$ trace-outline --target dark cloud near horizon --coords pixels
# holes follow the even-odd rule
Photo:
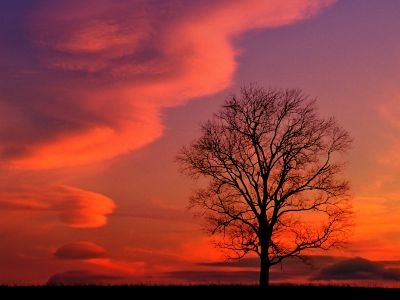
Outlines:
[[[259,278],[259,274],[258,270],[250,271],[223,271],[219,270],[199,271],[195,271],[177,271],[165,273],[166,278],[182,281],[193,283],[210,284],[218,284],[222,283],[237,284],[254,284],[258,282]],[[270,278],[271,282],[284,282],[297,281],[300,277],[300,279],[304,279],[305,271],[301,272],[290,270],[279,270],[276,268],[270,271]]]
[[[216,262],[203,262],[196,264],[203,267],[207,267],[208,270],[198,271],[180,271],[167,273],[166,276],[171,278],[190,282],[207,283],[241,283],[252,284],[257,282],[259,275],[259,257],[246,257],[239,260],[232,260]],[[304,280],[315,275],[322,267],[340,261],[341,257],[317,255],[310,255],[307,260],[307,264],[295,257],[288,259],[281,264],[272,267],[270,273],[270,278],[272,282],[296,282],[300,280]]]
[[[313,277],[313,279],[318,280],[400,280],[400,269],[386,268],[385,262],[377,262],[368,260],[360,257],[349,259],[338,262],[326,267],[321,269],[318,274]]]
[[[54,256],[60,259],[71,260],[80,260],[87,259],[100,258],[106,256],[106,250],[100,246],[92,242],[84,241],[77,241],[79,242],[74,242],[64,245],[60,247],[55,251]]]
[[[329,280],[393,280],[395,281],[400,280],[400,261],[371,261],[360,257],[348,258],[338,256],[320,255],[309,255],[305,263],[297,258],[292,258],[288,259],[281,264],[271,267],[271,281],[288,281],[295,280],[299,278],[324,281]],[[219,276],[222,277],[229,273],[235,273],[232,275],[228,275],[227,281],[236,276],[240,277],[241,271],[234,271],[230,272],[224,271],[228,268],[237,268],[236,270],[250,269],[257,273],[259,266],[259,260],[256,256],[249,258],[244,258],[240,260],[236,260],[217,262],[204,262],[197,264],[199,265],[210,268],[210,273],[199,274],[199,277],[210,278],[210,280]],[[243,281],[248,281],[249,276],[244,276]],[[220,271],[214,271],[213,268],[219,268]]]
[[[280,265],[275,266],[275,268],[287,267],[295,267],[304,266],[310,268],[320,268],[328,264],[332,264],[345,258],[341,257],[327,255],[309,255],[304,258],[304,260],[294,257],[286,260]],[[213,267],[226,267],[249,268],[259,268],[259,257],[246,257],[239,260],[230,260],[218,262],[202,262],[198,263],[199,265]]]
[[[80,285],[101,284],[108,284],[115,281],[122,279],[122,277],[116,275],[104,274],[100,274],[85,270],[71,270],[64,272],[55,274],[50,277],[47,282],[47,285],[53,286],[74,285]]]

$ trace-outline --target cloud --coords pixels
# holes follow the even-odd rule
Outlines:
[[[84,227],[99,227],[105,225],[107,221],[107,215],[111,214],[114,208],[114,202],[109,198],[100,194],[79,189],[70,187],[61,187],[55,190],[55,196],[62,200],[57,203],[53,208],[59,211],[59,216],[61,221],[67,224],[71,227],[83,228]]]
[[[58,186],[52,186],[41,189],[35,188],[21,188],[15,191],[6,191],[0,193],[0,207],[4,209],[13,210],[31,210],[48,214],[55,214],[61,222],[70,227],[81,228],[91,228],[100,227],[106,224],[107,220],[107,215],[111,214],[115,206],[113,200],[101,194],[63,185]]]
[[[83,270],[72,270],[64,272],[55,274],[50,277],[47,282],[47,285],[57,286],[64,285],[79,285],[102,284],[110,284],[110,282],[114,282],[122,278],[118,275],[97,273],[91,271]]]
[[[86,241],[80,241],[76,242],[73,242],[62,246],[57,249],[54,254],[58,259],[75,260],[90,259],[104,257],[106,254],[106,250],[100,246],[92,242]]]
[[[0,144],[0,156],[8,167],[20,169],[43,169],[78,165],[100,161],[140,148],[158,138],[164,132],[159,112],[164,108],[180,105],[194,98],[211,94],[223,90],[231,84],[236,67],[235,59],[239,52],[232,43],[235,37],[249,30],[282,26],[302,20],[314,15],[334,1],[326,0],[305,0],[281,1],[277,0],[203,1],[191,1],[189,5],[185,0],[163,1],[128,1],[94,0],[80,1],[42,0],[26,21],[27,26],[20,36],[29,36],[29,46],[25,42],[13,55],[5,53],[9,60],[19,61],[15,53],[24,53],[24,70],[14,70],[12,74],[0,73],[2,96],[0,100],[1,117],[10,120],[0,127],[0,136],[5,143]]]
[[[337,256],[309,256],[309,257],[309,265],[305,264],[297,258],[287,260],[281,265],[272,266],[271,275],[271,281],[288,282],[310,282],[310,280],[341,280],[345,281],[362,280],[400,280],[399,261],[373,261],[358,257],[348,258]],[[199,272],[192,271],[187,274],[184,272],[177,272],[169,275],[182,279],[187,275],[188,280],[193,280],[197,277],[199,281],[206,281],[215,282],[220,280],[228,282],[232,280],[238,282],[243,274],[243,282],[249,282],[252,278],[251,271],[258,271],[259,266],[259,262],[258,258],[245,258],[239,261],[202,263],[198,265],[210,268],[206,271]],[[245,269],[247,272],[240,271]]]
[[[296,257],[286,259],[283,263],[279,265],[279,268],[299,269],[319,268],[324,265],[335,262],[343,258],[337,256],[323,255],[310,255],[306,257],[307,259],[307,265],[301,260]],[[259,257],[245,257],[239,260],[213,261],[215,262],[202,262],[198,265],[214,267],[245,268],[259,268],[260,262]]]
[[[364,279],[373,280],[400,280],[400,272],[398,269],[394,269],[386,268],[384,263],[370,261],[363,258],[358,257],[339,262],[322,269],[314,278],[318,280],[366,280]]]
[[[270,275],[271,281],[276,282],[287,283],[292,282],[297,284],[302,283],[309,283],[309,279],[314,276],[319,270],[327,265],[331,265],[339,261],[343,260],[343,257],[324,255],[311,255],[307,257],[307,264],[296,257],[289,258],[285,260],[280,264],[272,266],[270,270]],[[239,260],[220,261],[210,262],[202,262],[197,264],[200,266],[205,267],[209,270],[221,272],[220,277],[227,273],[237,274],[239,278],[241,273],[235,273],[242,270],[259,272],[260,261],[258,257],[246,257]],[[251,283],[250,278],[243,278],[244,282]]]

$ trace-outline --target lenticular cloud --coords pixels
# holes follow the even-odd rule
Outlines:
[[[2,114],[11,121],[0,126],[0,136],[10,138],[0,148],[0,155],[9,167],[20,169],[44,169],[87,164],[111,158],[139,148],[153,141],[161,135],[163,130],[160,112],[164,107],[174,107],[196,97],[212,94],[228,87],[235,72],[237,51],[232,43],[232,38],[250,29],[283,26],[310,17],[333,1],[304,0],[286,1],[273,0],[229,1],[168,1],[126,1],[96,0],[78,1],[42,0],[35,11],[29,15],[26,30],[27,42],[31,50],[31,58],[18,72],[18,83],[13,86],[3,86],[4,92],[0,103]]]

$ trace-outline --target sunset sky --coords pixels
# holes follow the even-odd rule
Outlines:
[[[257,282],[257,261],[251,257],[241,262],[226,262],[201,230],[200,223],[186,208],[195,183],[179,174],[174,158],[181,147],[199,135],[199,123],[211,117],[229,95],[237,92],[243,83],[256,82],[265,87],[298,88],[317,100],[321,116],[335,116],[354,138],[345,176],[351,181],[354,224],[346,249],[313,253],[314,267],[307,267],[293,260],[273,270],[271,281],[296,282],[330,280],[359,284],[366,280],[389,285],[400,279],[400,0],[236,0],[17,0],[2,0],[0,7],[0,284],[43,284],[47,282],[82,283],[140,283]]]

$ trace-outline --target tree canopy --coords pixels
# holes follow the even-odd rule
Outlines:
[[[201,177],[207,179],[208,185],[196,190],[190,200],[190,206],[202,214],[207,222],[206,227],[211,234],[218,236],[218,246],[228,251],[230,257],[240,258],[250,252],[256,252],[260,257],[260,285],[268,285],[270,267],[289,257],[300,257],[305,250],[314,248],[327,249],[339,245],[345,238],[351,212],[348,200],[349,182],[341,178],[345,162],[342,155],[350,148],[351,140],[348,132],[338,125],[334,118],[323,118],[318,115],[316,102],[297,89],[266,89],[253,85],[242,87],[239,97],[234,95],[228,98],[219,112],[201,126],[201,135],[189,145],[182,148],[178,156],[178,160],[184,173],[195,178]]]

